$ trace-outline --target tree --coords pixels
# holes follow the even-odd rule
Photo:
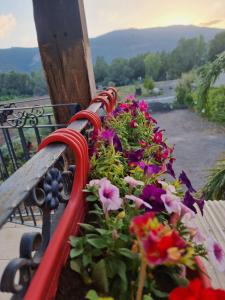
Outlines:
[[[94,69],[95,77],[96,82],[98,83],[102,83],[107,81],[109,73],[109,66],[105,60],[104,57],[97,57]]]
[[[177,47],[171,52],[169,60],[169,77],[173,79],[174,78],[178,78],[180,77],[182,73],[184,73],[188,72],[194,68],[203,65],[206,61],[207,53],[207,49],[206,44],[203,37],[201,36],[197,38],[187,39],[182,38],[184,39],[179,40]]]
[[[153,90],[154,88],[154,82],[152,78],[147,76],[146,76],[144,80],[144,83],[143,84],[145,88],[149,91]]]
[[[161,63],[160,54],[156,53],[150,53],[145,57],[144,61],[145,67],[145,73],[146,75],[151,77],[155,80],[158,80],[159,76],[159,74],[161,67]]]
[[[111,81],[115,82],[115,83],[117,86],[128,85],[131,81],[134,76],[134,72],[132,68],[130,67],[127,59],[119,58],[118,59],[114,59],[110,67],[110,72],[109,76]]]
[[[214,61],[212,60],[216,59],[216,56],[221,53],[225,50],[225,32],[221,32],[214,37],[209,44],[209,48],[208,57],[210,61]]]
[[[139,55],[135,57],[134,57],[129,60],[129,66],[133,71],[133,79],[136,80],[140,77],[143,78],[145,77],[145,72],[144,55]]]

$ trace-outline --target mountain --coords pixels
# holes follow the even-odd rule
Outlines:
[[[175,48],[179,39],[184,38],[193,38],[202,35],[205,39],[207,41],[211,40],[216,34],[222,32],[224,29],[200,27],[191,25],[186,26],[184,25],[178,25],[174,26],[140,29],[133,28],[129,29],[113,31],[95,38],[90,39],[90,43],[93,56],[93,61],[95,62],[97,56],[104,56],[107,61],[110,62],[115,58],[120,57],[128,58],[140,54],[148,52],[165,51],[169,51]],[[0,72],[4,72],[12,70],[23,72],[30,72],[39,69],[41,64],[39,53],[37,48],[11,48],[9,49],[0,49]]]
[[[109,63],[113,58],[119,57],[123,57],[128,58],[140,54],[148,52],[166,51],[170,51],[176,47],[178,41],[182,38],[193,38],[202,35],[205,39],[207,41],[211,40],[215,35],[224,29],[213,28],[199,27],[191,25],[187,26],[183,25],[179,25],[175,26],[163,27],[140,29],[130,29],[114,31],[100,36],[90,40],[93,56],[94,62],[97,56],[104,56]]]

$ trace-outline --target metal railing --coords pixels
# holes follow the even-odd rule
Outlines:
[[[38,146],[41,142],[43,138],[47,136],[51,132],[58,128],[65,127],[65,124],[56,124],[54,119],[53,108],[56,107],[68,106],[71,116],[75,113],[80,110],[80,106],[76,104],[62,104],[52,105],[48,103],[50,99],[47,97],[43,98],[38,98],[22,101],[0,104],[0,183],[6,179],[27,161],[35,154]]]
[[[1,290],[5,292],[13,293],[13,299],[40,300],[52,299],[56,292],[57,282],[62,267],[68,254],[68,242],[69,235],[77,230],[80,210],[72,205],[77,205],[73,199],[78,194],[82,197],[82,187],[78,188],[76,168],[75,164],[68,154],[68,148],[65,143],[58,143],[50,144],[36,154],[14,173],[4,182],[0,185],[0,226],[2,226],[9,220],[21,220],[26,217],[35,225],[39,225],[42,233],[36,232],[23,235],[20,245],[20,257],[12,260],[5,269],[1,281]],[[88,108],[89,114],[96,120],[95,114],[104,105],[108,113],[112,110],[116,99],[116,91],[112,88],[107,91],[102,93],[96,98]],[[74,121],[67,127],[65,136],[74,132],[81,133],[89,140],[89,136],[90,130],[86,130],[89,124],[88,118]],[[53,254],[62,252],[63,259],[57,259]],[[15,277],[19,270],[19,278],[15,283]],[[41,218],[37,222],[35,218],[38,214]],[[57,131],[51,135],[57,136]],[[78,138],[77,143],[82,143]],[[75,212],[71,216],[71,211]],[[67,229],[61,229],[66,226]]]

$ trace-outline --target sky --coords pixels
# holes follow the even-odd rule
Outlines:
[[[94,37],[110,31],[128,28],[146,28],[159,26],[180,25],[178,24],[187,25],[191,24],[201,26],[225,28],[225,0],[131,0],[84,0],[87,21],[88,27],[89,37]],[[33,47],[37,46],[36,33],[33,19],[32,0],[0,0],[0,48],[19,47]]]

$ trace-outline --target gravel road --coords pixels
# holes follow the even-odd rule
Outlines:
[[[207,121],[203,119],[196,114],[188,110],[175,110],[167,113],[158,113],[154,115],[160,127],[166,130],[168,140],[170,144],[175,144],[175,153],[176,161],[174,166],[177,176],[183,170],[185,170],[190,178],[195,188],[201,188],[206,181],[209,169],[213,167],[218,159],[221,158],[225,150],[225,126],[221,126]]]

